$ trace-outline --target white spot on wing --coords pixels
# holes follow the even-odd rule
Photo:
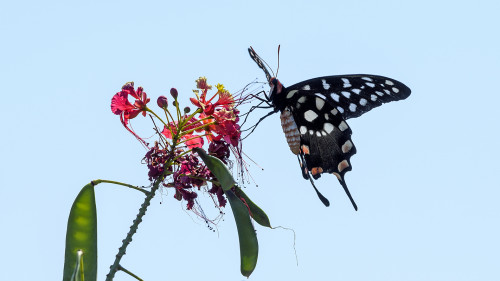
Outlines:
[[[324,123],[323,129],[329,134],[334,130],[334,126],[330,123]]]
[[[314,134],[314,131],[313,130],[309,130],[309,134],[312,135]]]
[[[359,95],[361,91],[360,89],[353,89],[350,91],[354,92],[354,93]]]
[[[303,96],[299,98],[298,101],[300,103],[304,103],[306,100],[306,96]]]
[[[319,112],[321,110],[325,103],[325,101],[324,100],[317,97],[316,100],[316,106]]]
[[[340,132],[341,130],[342,132],[346,130],[348,127],[348,125],[344,122],[346,121],[342,121],[339,125]]]
[[[352,102],[349,106],[349,110],[352,112],[355,112],[356,111],[356,107],[358,107],[354,104]]]
[[[324,116],[325,120],[329,120],[329,116],[328,113],[327,114],[326,112]]]
[[[325,79],[320,80],[322,81],[322,85],[325,90],[327,90],[331,87],[330,86],[326,81]]]
[[[399,91],[399,89],[395,87],[393,87],[392,90],[396,93],[400,92]]]
[[[310,90],[310,86],[309,85],[305,85],[301,88],[304,90]]]
[[[378,100],[377,99],[377,96],[372,94],[371,96],[371,100],[374,101]]]
[[[383,93],[379,91],[375,91],[376,94],[380,96],[383,96]]]
[[[342,107],[338,106],[337,107],[337,108],[340,113],[344,113],[344,109]]]
[[[293,90],[289,92],[288,93],[286,97],[288,99],[289,99],[295,94],[299,91],[297,90]]]
[[[304,117],[306,121],[311,122],[317,118],[318,116],[313,110],[309,110],[304,113]]]
[[[372,88],[375,87],[375,84],[370,82],[366,82],[365,84],[370,87]]]
[[[348,140],[342,145],[342,149],[341,147],[343,153],[346,153],[350,151],[353,146],[352,142],[349,140]]]
[[[372,82],[373,80],[369,77],[364,77],[360,78],[363,79],[363,80]]]
[[[343,84],[344,82],[343,87],[346,88],[353,86],[351,85],[349,80],[346,78],[342,78]]]
[[[386,84],[391,86],[395,84],[391,81],[389,80],[388,80],[385,81]]]
[[[326,100],[326,98],[323,94],[319,93],[315,93],[314,95],[323,99],[324,100]]]
[[[333,100],[337,102],[339,102],[339,95],[335,93],[331,93],[330,95]]]
[[[328,135],[327,134],[325,131],[321,131],[321,135],[324,136]]]
[[[300,133],[303,135],[307,133],[307,128],[305,126],[301,126],[300,129]]]
[[[342,172],[344,169],[349,167],[349,162],[348,164],[347,160],[344,160],[338,164],[338,168],[339,172]]]
[[[319,131],[317,131],[316,134],[317,137],[321,137],[321,132]]]
[[[350,97],[350,92],[344,91],[340,92],[342,93],[342,95],[349,99]]]
[[[338,114],[338,110],[334,108],[334,110],[333,108],[330,112],[333,114],[331,115],[337,115]]]
[[[386,94],[390,94],[390,91],[386,89],[384,89],[384,91]]]
[[[359,102],[361,106],[365,106],[367,104],[367,100],[363,98],[362,99],[361,98]]]

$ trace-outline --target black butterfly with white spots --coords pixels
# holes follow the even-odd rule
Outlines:
[[[406,85],[393,79],[381,76],[362,74],[326,76],[315,78],[298,83],[288,87],[283,86],[278,79],[272,77],[261,59],[251,47],[248,50],[251,57],[264,72],[271,88],[269,94],[265,100],[274,110],[266,116],[279,111],[282,125],[288,144],[292,152],[297,155],[304,178],[310,180],[318,196],[325,205],[329,207],[329,201],[317,190],[312,179],[318,179],[322,173],[330,173],[335,175],[344,189],[356,211],[357,207],[350,193],[344,179],[345,173],[352,169],[350,157],[356,153],[356,149],[351,139],[352,132],[345,120],[359,116],[368,111],[385,103],[405,99],[410,95],[411,91]]]

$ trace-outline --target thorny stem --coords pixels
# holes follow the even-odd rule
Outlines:
[[[139,225],[142,221],[142,218],[145,214],[150,203],[164,178],[164,177],[168,169],[164,169],[164,173],[159,177],[155,181],[152,188],[148,193],[136,217],[131,226],[129,231],[126,236],[126,238],[122,241],[122,245],[119,249],[114,262],[110,267],[110,270],[106,277],[105,281],[112,281],[117,271],[123,269],[120,264],[121,258],[125,255],[127,247],[131,242],[133,236],[137,230]],[[173,163],[170,159],[165,165],[165,167],[169,167]],[[175,147],[175,141],[174,143],[174,149]],[[178,136],[176,135],[174,138]]]
[[[100,183],[108,183],[125,186],[133,189],[136,190],[140,191],[147,195],[151,192],[148,191],[140,188],[139,187],[128,184],[115,181],[99,179],[93,181],[93,184],[96,185]]]
[[[163,177],[159,177],[155,182],[150,192],[146,197],[143,204],[141,206],[135,220],[133,222],[128,233],[127,232],[126,238],[122,241],[122,245],[119,249],[114,262],[110,267],[110,270],[106,277],[106,281],[110,281],[113,280],[115,273],[121,268],[120,264],[121,258],[126,254],[126,249],[131,242],[133,236],[137,230],[139,225],[142,221],[142,218],[145,214],[149,205],[155,194]]]

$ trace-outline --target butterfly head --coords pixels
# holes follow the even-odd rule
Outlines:
[[[269,81],[270,89],[270,93],[269,97],[271,102],[275,101],[276,97],[280,95],[284,88],[280,81],[275,77],[272,77]]]

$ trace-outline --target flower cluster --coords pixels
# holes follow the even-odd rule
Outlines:
[[[191,102],[203,111],[202,112],[199,117],[205,119],[204,123],[211,125],[204,127],[207,135],[211,141],[223,139],[228,143],[235,147],[238,146],[241,135],[240,126],[237,124],[239,120],[238,116],[239,112],[235,105],[235,101],[232,95],[226,90],[222,84],[217,84],[216,87],[218,91],[215,95],[208,99],[207,97],[207,93],[213,86],[208,85],[205,77],[201,77],[196,81],[198,90],[194,90],[197,98],[190,98]],[[217,100],[213,100],[217,97]]]
[[[126,83],[120,92],[116,93],[112,99],[111,109],[114,114],[120,115],[120,119],[125,128],[135,136],[148,150],[143,160],[148,168],[148,177],[151,182],[161,182],[164,187],[175,189],[174,197],[178,200],[186,200],[188,209],[193,209],[199,191],[204,190],[217,199],[218,207],[223,207],[227,204],[223,191],[216,178],[191,149],[197,147],[201,148],[208,142],[208,154],[213,155],[228,165],[231,149],[239,160],[241,136],[238,113],[234,97],[220,84],[216,85],[217,91],[213,96],[208,97],[211,87],[204,76],[195,81],[198,89],[194,91],[197,98],[189,98],[197,108],[193,113],[189,114],[189,106],[181,110],[179,106],[177,89],[172,88],[170,92],[173,102],[174,109],[169,110],[168,97],[160,96],[157,100],[157,105],[165,112],[162,118],[146,106],[150,100],[141,86],[135,90],[133,82]],[[163,124],[163,128],[157,131],[159,138],[152,147],[134,132],[129,125],[130,120],[136,117],[141,113],[144,117],[149,113]],[[132,104],[129,100],[129,96],[136,100]],[[202,188],[208,184],[211,183],[211,188]]]

